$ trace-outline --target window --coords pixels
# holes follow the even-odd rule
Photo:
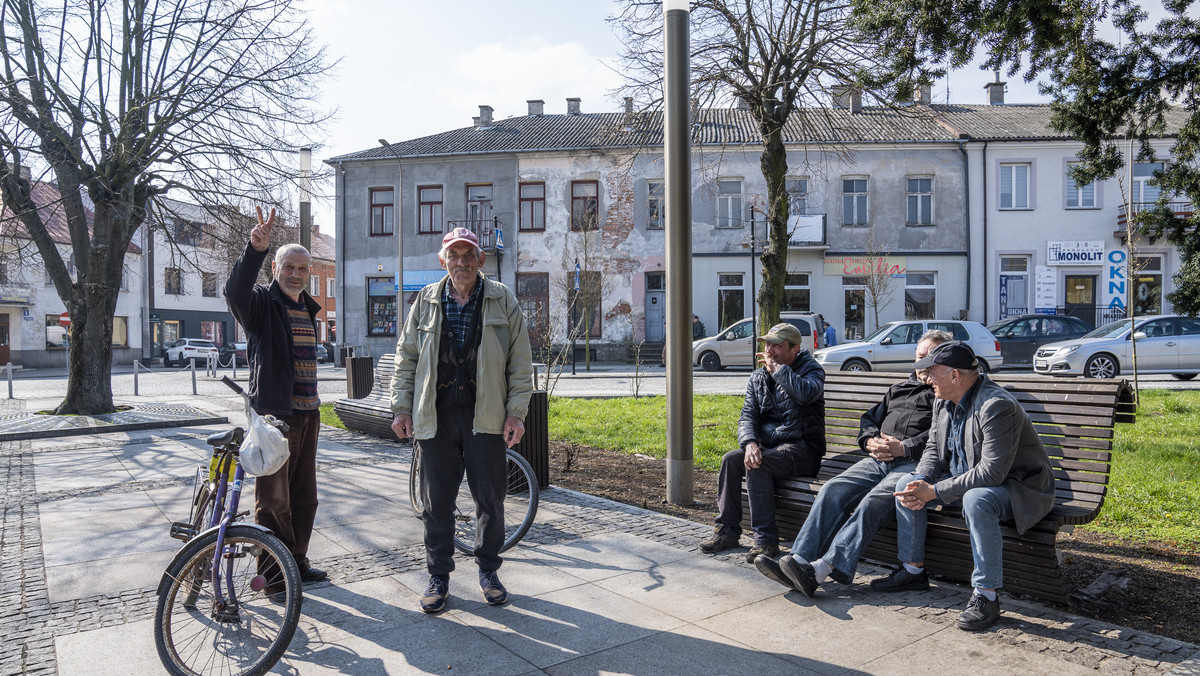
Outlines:
[[[868,221],[868,178],[849,178],[843,180],[843,225],[866,225]]]
[[[370,231],[370,236],[391,236],[394,232],[394,192],[392,188],[371,188],[369,192],[371,212]]]
[[[577,292],[572,286],[568,293],[568,301],[570,308],[572,320],[572,333],[581,336],[585,326],[589,337],[597,338],[601,337],[602,328],[601,321],[601,299],[602,291],[600,271],[585,270],[580,272],[580,286]]]
[[[315,298],[321,297],[321,290],[320,277],[314,274],[310,276],[309,285],[309,295]]]
[[[1069,209],[1074,208],[1079,209],[1096,207],[1096,186],[1095,182],[1080,186],[1070,174],[1070,169],[1079,164],[1075,162],[1067,163],[1067,172],[1064,182],[1066,189],[1066,197],[1065,206]]]
[[[519,187],[520,215],[519,230],[524,231],[545,231],[545,184],[540,182],[534,183],[521,183]]]
[[[68,347],[69,341],[69,336],[68,329],[60,324],[59,315],[53,314],[47,314],[45,317],[45,347],[48,349],[60,349]]]
[[[166,268],[164,271],[164,293],[171,295],[181,295],[183,292],[181,270],[177,268]]]
[[[571,181],[571,231],[588,231],[598,229],[598,181]]]
[[[906,224],[911,225],[929,225],[933,223],[932,216],[932,178],[926,177],[922,178],[907,178],[907,213]]]
[[[217,290],[218,282],[216,273],[205,272],[201,272],[202,284],[202,295],[206,297],[215,297],[218,295]]]
[[[317,342],[326,342],[325,325],[321,319],[315,319],[316,329]]]
[[[224,331],[225,325],[223,321],[201,320],[201,337],[210,341],[215,345],[222,345],[225,341]]]
[[[545,347],[549,336],[549,305],[550,297],[549,292],[550,286],[548,273],[516,273],[516,294],[526,319],[531,346],[539,349]]]
[[[441,234],[443,230],[443,188],[439,186],[418,187],[418,234]]]
[[[744,277],[743,273],[719,273],[718,278],[718,297],[717,302],[719,327],[726,327],[745,317],[745,300]]]
[[[1132,178],[1131,201],[1135,206],[1135,210],[1148,207],[1156,202],[1161,194],[1161,190],[1159,186],[1151,183],[1154,172],[1163,170],[1164,166],[1162,162],[1138,162],[1133,165]]]
[[[1024,256],[1001,256],[1000,261],[999,309],[998,319],[1002,319],[1029,313],[1028,294],[1030,288],[1029,284],[1028,257]]]
[[[856,276],[842,278],[843,289],[845,326],[843,338],[847,340],[860,340],[864,336],[865,294],[863,287],[866,279]]]
[[[717,213],[716,226],[720,228],[743,228],[742,217],[742,205],[743,201],[741,180],[718,180]]]
[[[933,319],[936,314],[936,272],[914,272],[910,271],[906,273],[905,288],[905,320],[914,320]]]
[[[395,336],[397,324],[397,300],[394,277],[367,277],[367,336]]]
[[[1162,268],[1163,262],[1161,256],[1137,256],[1135,260],[1134,269],[1132,273],[1133,281],[1132,287],[1134,316],[1162,314],[1163,276]]]
[[[786,276],[783,300],[780,311],[810,311],[810,302],[809,273],[788,273]]]
[[[336,290],[335,279],[331,277],[326,279],[326,297],[332,299],[336,297]]]
[[[1000,187],[999,208],[1017,210],[1030,208],[1029,190],[1030,166],[1027,162],[1020,164],[1001,164],[999,168],[1000,180]]]
[[[807,215],[808,184],[808,178],[785,178],[785,189],[789,198],[789,216],[794,215]]]
[[[647,182],[648,199],[647,204],[647,229],[665,229],[665,187],[662,181],[653,180]]]
[[[468,185],[466,190],[467,208],[466,215],[467,219],[472,225],[468,226],[478,234],[490,230],[493,217],[492,196],[492,184],[478,184],[476,185]]]
[[[182,245],[201,245],[203,238],[203,231],[200,223],[178,219],[174,219],[174,238],[176,243]]]

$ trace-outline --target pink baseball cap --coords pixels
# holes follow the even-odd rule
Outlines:
[[[478,237],[469,229],[461,227],[457,227],[445,235],[442,242],[442,249],[447,249],[452,245],[459,242],[466,242],[474,246],[476,249],[480,249]]]

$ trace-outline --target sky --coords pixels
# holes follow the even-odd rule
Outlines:
[[[340,61],[320,90],[325,107],[340,109],[337,117],[328,125],[328,140],[313,152],[314,168],[324,159],[377,146],[380,137],[394,143],[471,125],[480,105],[492,105],[497,120],[526,114],[528,99],[543,99],[547,115],[566,113],[566,97],[580,97],[582,113],[620,111],[620,95],[612,93],[623,81],[617,69],[620,42],[605,19],[617,11],[617,2],[609,0],[307,0],[314,36],[326,46],[328,57]],[[933,86],[934,103],[986,104],[984,85],[994,76],[972,64]],[[324,233],[333,234],[332,180],[314,185],[313,217]],[[1034,83],[1024,83],[1020,78],[1007,79],[1007,103],[1045,103]]]

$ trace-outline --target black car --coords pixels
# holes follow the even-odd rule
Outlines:
[[[1074,317],[1061,315],[1035,315],[1012,317],[995,323],[987,327],[1000,343],[1004,365],[1032,365],[1033,355],[1042,344],[1063,341],[1079,337],[1091,331],[1093,327],[1085,321]]]
[[[227,343],[220,347],[219,359],[221,364],[225,366],[232,366],[231,356],[236,360],[236,366],[244,366],[248,365],[247,348],[247,343],[243,342]]]

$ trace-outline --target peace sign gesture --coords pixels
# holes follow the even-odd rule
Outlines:
[[[275,208],[271,208],[269,216],[265,221],[261,207],[256,206],[257,217],[258,225],[252,229],[250,236],[250,242],[252,247],[259,252],[266,252],[269,246],[270,234],[274,224],[276,213]]]

